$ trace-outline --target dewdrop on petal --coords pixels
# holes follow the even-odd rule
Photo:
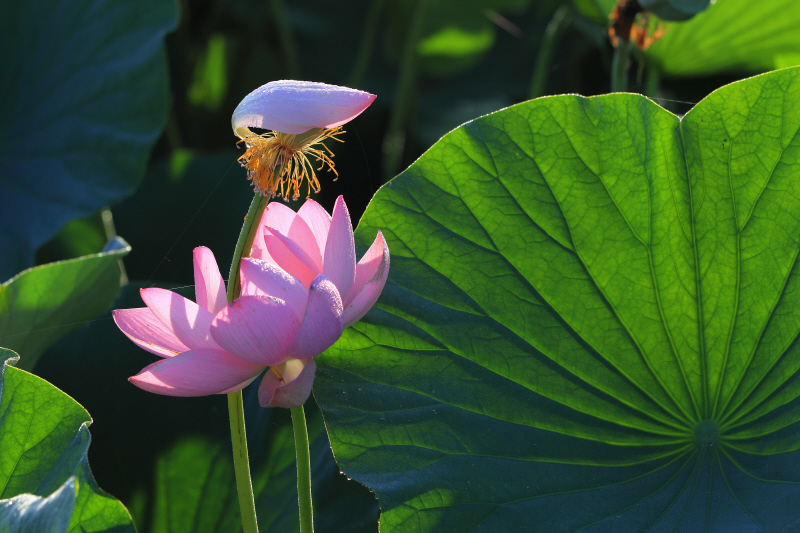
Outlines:
[[[248,94],[235,109],[232,118],[233,132],[245,143],[246,151],[239,159],[257,193],[270,197],[279,196],[286,200],[299,198],[301,185],[306,181],[306,196],[321,189],[311,157],[319,164],[317,172],[326,166],[337,175],[332,158],[334,153],[322,142],[331,139],[342,142],[337,136],[345,132],[340,127],[364,111],[377,96],[363,91],[328,84],[289,80],[269,82]],[[250,127],[273,131],[261,134],[251,132]]]

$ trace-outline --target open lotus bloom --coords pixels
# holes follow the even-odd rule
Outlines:
[[[199,396],[234,392],[245,387],[270,366],[262,382],[259,397],[264,397],[262,390],[273,390],[265,406],[295,407],[304,403],[310,392],[316,366],[311,358],[325,350],[342,334],[342,303],[333,284],[322,275],[307,288],[277,266],[250,261],[242,263],[242,296],[227,306],[224,282],[211,251],[201,247],[194,250],[196,303],[164,288],[141,289],[141,295],[147,307],[113,311],[114,320],[123,333],[139,346],[165,359],[148,366],[130,380],[134,385],[153,393],[175,396]]]
[[[196,303],[168,290],[155,288],[141,289],[141,295],[147,307],[113,311],[113,317],[118,327],[139,347],[165,358],[148,366],[129,381],[148,392],[174,396],[195,396],[228,393],[244,388],[268,367],[258,390],[260,404],[265,407],[296,407],[305,403],[310,393],[316,368],[313,358],[331,346],[340,336],[344,328],[356,322],[374,305],[386,282],[389,268],[389,252],[381,232],[361,261],[356,265],[353,232],[346,206],[340,196],[331,216],[313,200],[308,200],[297,213],[282,204],[270,203],[261,221],[251,257],[243,259],[240,267],[241,295],[230,304],[226,303],[225,286],[212,252],[206,248],[195,248],[194,259]]]
[[[297,212],[280,203],[270,203],[261,219],[250,258],[243,259],[241,268],[242,294],[254,295],[246,299],[240,298],[230,306],[228,312],[217,316],[214,327],[221,327],[223,321],[229,321],[230,343],[223,346],[233,354],[250,362],[273,365],[273,352],[288,356],[274,372],[268,373],[262,381],[259,391],[260,404],[267,406],[275,405],[283,397],[305,400],[310,392],[315,366],[311,358],[325,350],[337,340],[343,328],[349,327],[363,317],[376,302],[386,282],[390,263],[389,249],[380,231],[371,246],[357,264],[352,226],[346,205],[340,195],[331,216],[314,200],[307,200]],[[302,304],[308,290],[307,303],[299,330],[291,344],[285,347],[276,343],[281,331],[294,331],[294,324],[256,322],[267,313],[261,309],[272,305],[270,298],[282,298],[298,310]],[[243,299],[241,311],[235,304]],[[223,343],[220,335],[215,333],[214,338]]]
[[[336,173],[332,157],[334,152],[323,142],[331,139],[342,142],[337,136],[343,133],[341,126],[358,116],[375,100],[376,96],[360,90],[320,83],[290,80],[269,82],[249,94],[239,103],[232,116],[232,130],[246,146],[246,150],[239,160],[258,195],[298,199],[302,182],[307,182],[307,194],[320,191],[320,186],[311,157],[321,164],[316,170],[325,168]],[[256,134],[250,127],[273,131]]]

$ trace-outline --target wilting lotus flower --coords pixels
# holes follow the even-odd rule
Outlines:
[[[342,140],[335,137],[342,133],[341,126],[358,116],[373,102],[376,96],[363,91],[328,84],[289,80],[269,82],[247,95],[236,108],[232,117],[233,132],[247,145],[247,150],[239,159],[253,185],[256,192],[263,195],[297,199],[302,181],[307,179],[308,193],[319,191],[320,186],[309,156],[320,162],[319,171],[326,165],[336,174],[330,149],[321,142],[327,139]],[[251,131],[250,127],[274,131],[258,135]]]
[[[280,203],[270,203],[261,220],[250,258],[243,259],[241,268],[242,294],[255,295],[246,299],[240,298],[215,319],[211,335],[231,353],[247,361],[271,365],[269,350],[281,351],[287,357],[271,372],[266,374],[259,387],[259,399],[263,406],[278,405],[291,408],[281,398],[305,401],[310,391],[316,366],[311,358],[325,350],[337,340],[343,329],[357,322],[376,302],[386,282],[390,261],[388,248],[380,231],[360,262],[356,263],[353,230],[346,205],[341,195],[337,200],[331,217],[317,202],[308,199],[297,213]],[[264,295],[285,299],[284,294],[291,293],[294,302],[303,302],[300,287],[308,290],[308,302],[300,329],[293,343],[285,349],[276,345],[274,330],[291,331],[288,326],[271,323],[262,307],[271,305]],[[220,331],[224,326],[231,336],[223,341]]]

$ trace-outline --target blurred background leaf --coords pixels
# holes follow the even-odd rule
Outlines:
[[[718,0],[706,10],[685,23],[664,24],[664,35],[648,49],[646,55],[653,60],[665,74],[679,76],[706,76],[724,71],[755,72],[800,64],[800,32],[796,31],[800,18],[800,3],[792,0],[776,0],[755,4],[746,0]]]
[[[35,251],[72,219],[87,216],[131,193],[141,180],[152,145],[160,135],[167,112],[168,76],[162,38],[176,23],[177,10],[173,1],[150,0],[130,3],[98,0],[78,3],[62,0],[42,0],[35,2],[3,2],[0,6],[0,53],[4,58],[4,76],[0,88],[0,224],[0,282],[33,264]]]
[[[91,439],[88,429],[91,419],[87,411],[71,398],[43,379],[11,366],[18,357],[14,352],[0,348],[0,447],[3,451],[0,473],[0,531],[31,533],[50,531],[134,533],[135,529],[129,514],[122,504],[98,488],[89,467],[87,453]]]

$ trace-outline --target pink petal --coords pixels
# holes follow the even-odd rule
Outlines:
[[[284,270],[288,272],[308,286],[319,273],[316,268],[312,260],[300,246],[286,236],[277,231],[265,228],[264,233],[266,246],[269,254],[273,261]]]
[[[264,212],[260,221],[260,225],[268,227],[278,231],[285,235],[288,234],[292,223],[296,217],[297,213],[287,206],[278,202],[270,202]]]
[[[381,231],[378,231],[375,240],[356,266],[356,278],[348,294],[343,297],[345,310],[369,281],[374,277],[379,268],[384,268],[383,263],[386,263],[385,267],[388,269],[389,257],[388,247],[383,236]]]
[[[233,301],[214,318],[210,333],[221,347],[242,360],[257,364],[271,366],[283,362],[287,357],[284,352],[296,335],[301,323],[300,319],[285,301],[269,296],[243,296]]]
[[[241,291],[241,296],[274,296],[288,303],[299,318],[305,314],[309,291],[302,282],[276,265],[268,262],[250,258],[243,258],[240,265]]]
[[[219,394],[229,394],[243,389],[255,380],[259,376],[257,375],[250,378],[245,381],[234,386],[229,389],[219,392]]]
[[[298,332],[292,343],[286,350],[286,355],[299,359],[306,359],[311,358],[321,353],[331,346],[341,335],[343,329],[342,312],[342,301],[334,284],[323,275],[319,275],[312,283],[309,290],[308,302],[302,322]]]
[[[336,284],[340,295],[347,295],[355,279],[356,264],[353,231],[348,210],[341,195],[336,200],[332,216],[330,229],[325,248],[323,274]]]
[[[307,400],[311,392],[316,369],[316,365],[313,359],[305,360],[289,359],[282,364],[277,366],[277,370],[283,378],[283,382],[271,371],[266,372],[259,387],[258,394],[260,405],[264,407],[274,407],[293,408],[303,405]]]
[[[179,353],[188,351],[190,349],[176,337],[172,330],[163,324],[150,309],[146,308],[140,308],[113,310],[112,314],[114,321],[121,331],[138,346],[161,357],[171,357]]]
[[[343,316],[344,328],[349,327],[362,318],[376,302],[384,287],[389,273],[390,257],[388,247],[381,232],[379,231],[372,245],[356,267],[356,280],[348,295]]]
[[[239,103],[232,116],[232,127],[235,134],[242,138],[247,134],[242,128],[251,127],[273,130],[289,134],[301,134],[313,128],[331,128],[347,123],[366,109],[376,97],[369,93],[344,87],[319,83],[290,80],[268,82],[249,94]]]
[[[158,288],[140,289],[141,297],[147,306],[163,324],[172,330],[177,338],[190,349],[207,348],[220,348],[210,336],[209,329],[214,316],[207,310],[200,307],[195,303],[173,292]]]
[[[242,361],[222,350],[208,349],[195,349],[157,362],[146,367],[138,374],[128,380],[141,389],[158,394],[173,396],[201,396],[220,393],[225,391],[240,390],[233,387],[251,381],[263,371],[264,367]]]
[[[199,306],[215,315],[218,312],[227,305],[227,300],[224,281],[221,275],[214,256],[210,249],[203,247],[198,247],[193,250],[194,274],[196,301]]]
[[[274,263],[274,261],[269,254],[266,246],[264,232],[266,228],[264,225],[259,225],[250,252],[249,257]]]
[[[310,260],[313,265],[313,269],[318,273],[322,273],[322,256],[314,234],[304,219],[298,216],[294,219],[288,232],[287,237],[304,251],[306,255]]]
[[[312,199],[307,199],[301,208],[298,210],[297,215],[305,221],[312,231],[317,242],[321,257],[324,257],[324,252],[331,221],[331,217],[322,206]]]

